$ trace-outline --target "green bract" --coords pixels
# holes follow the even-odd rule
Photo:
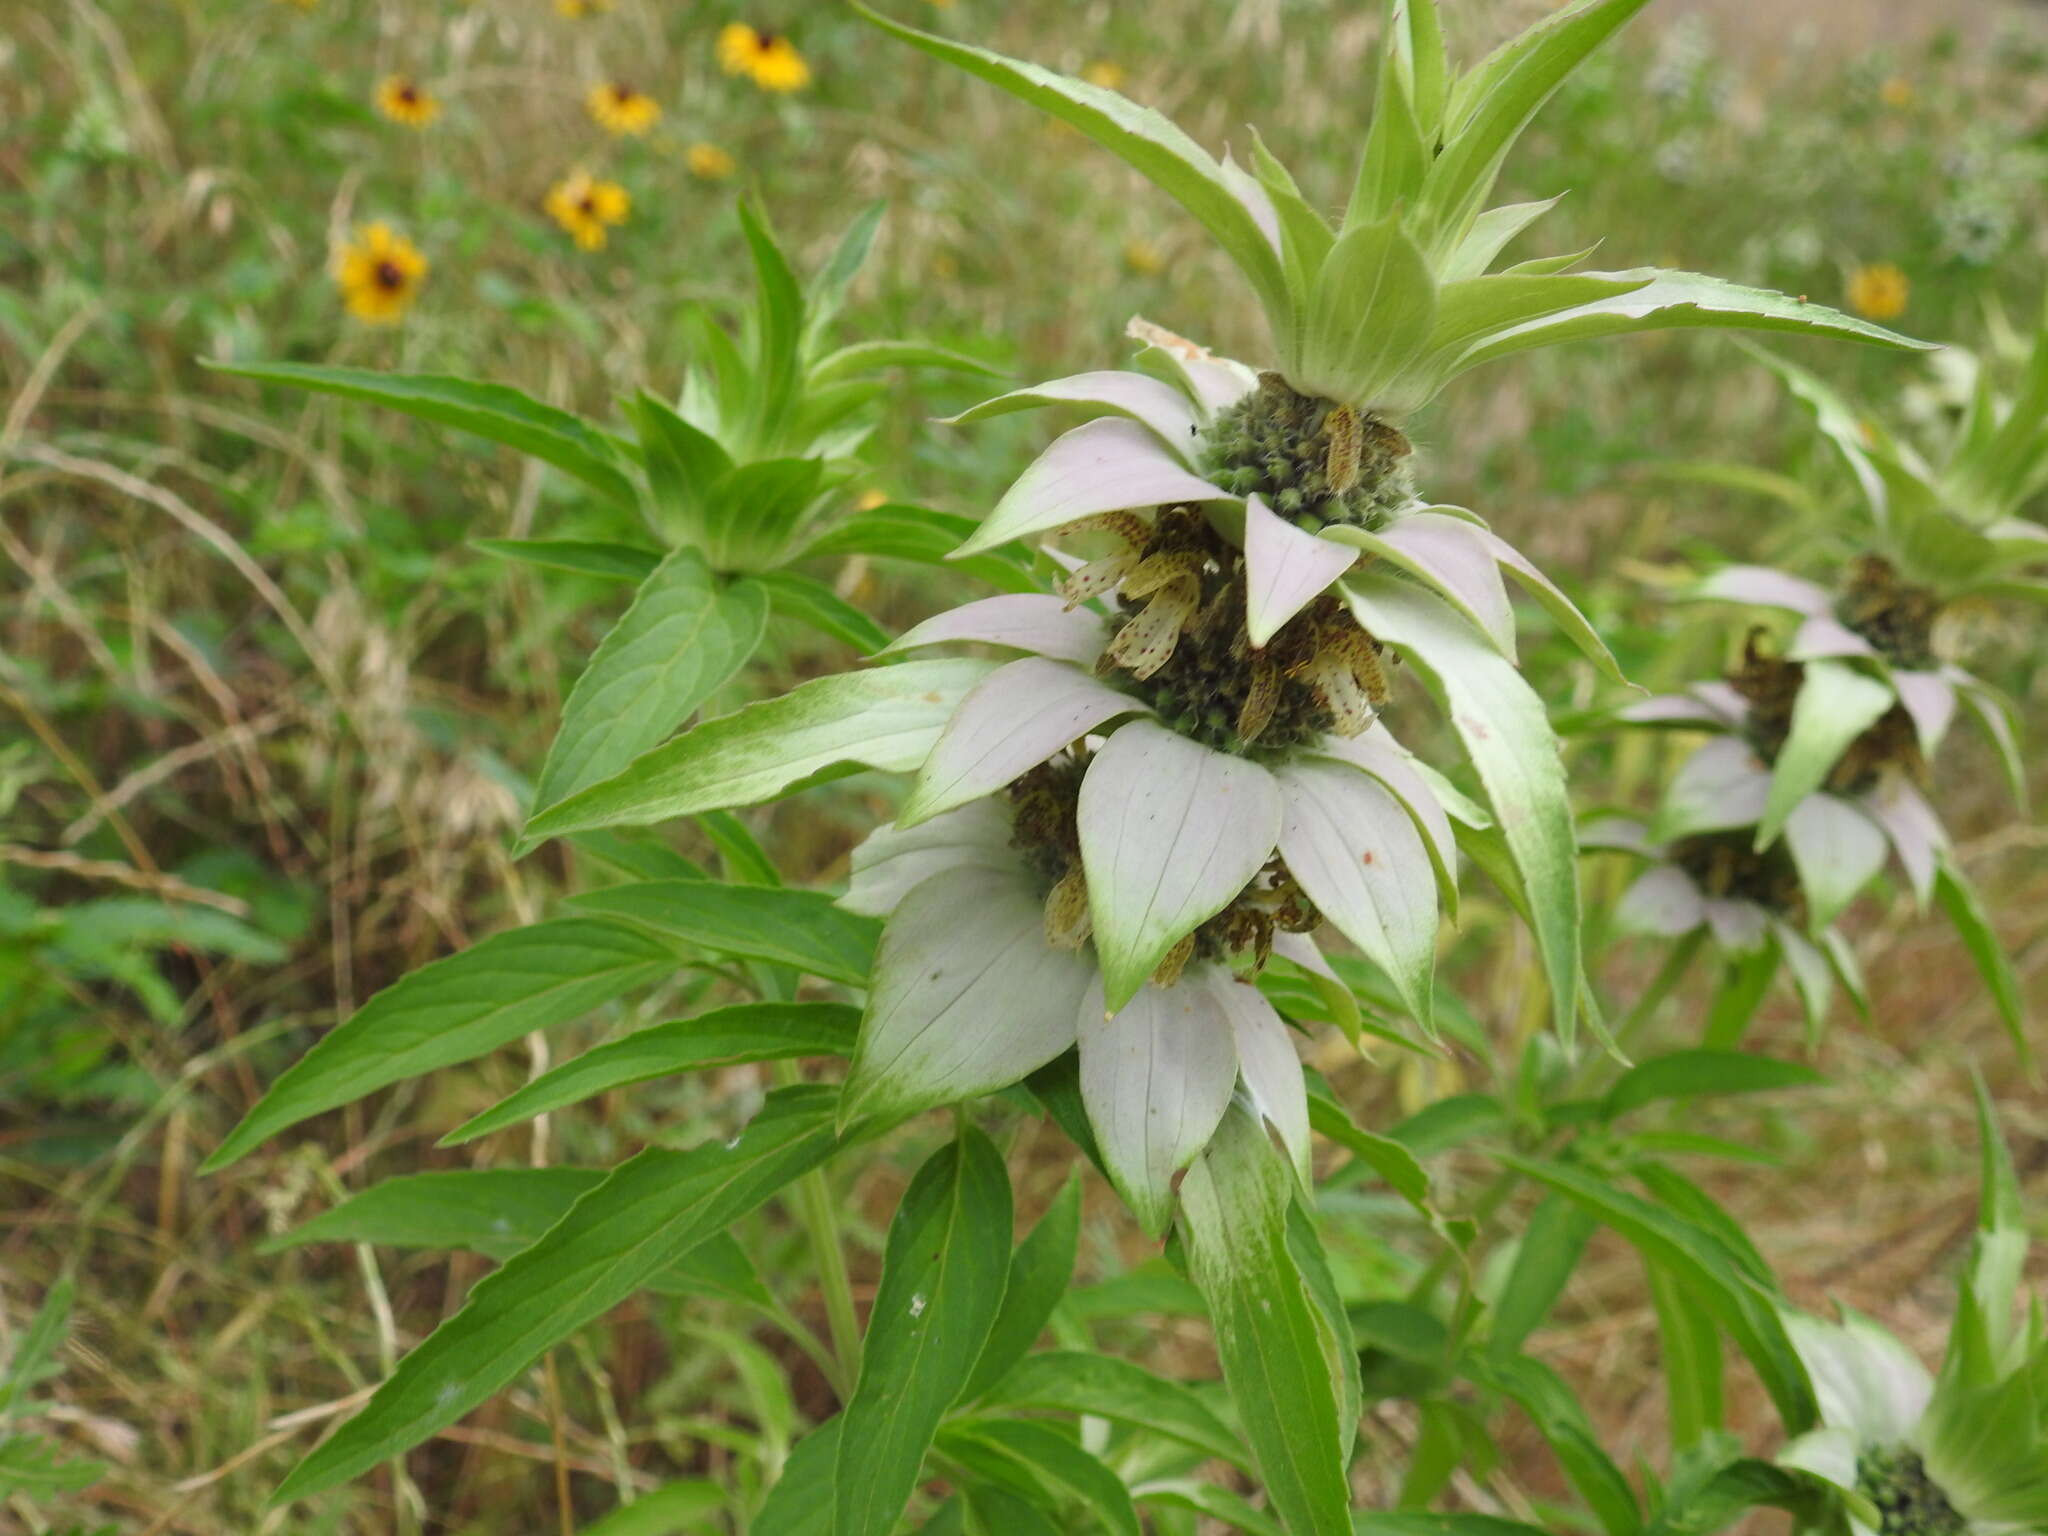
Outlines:
[[[1249,171],[1227,155],[1219,162],[1166,118],[1105,88],[911,28],[857,7],[882,29],[1066,121],[1127,161],[1196,216],[1245,277],[1266,315],[1277,369],[1296,390],[1365,411],[1399,414],[1421,407],[1456,376],[1497,357],[1567,341],[1617,333],[1691,326],[1789,331],[1903,347],[1922,345],[1824,306],[1696,274],[1652,268],[1573,274],[1576,257],[1540,258],[1491,271],[1499,251],[1550,204],[1485,207],[1506,155],[1543,103],[1581,61],[1645,6],[1648,0],[1580,0],[1509,41],[1464,74],[1452,73],[1432,0],[1388,0],[1376,98],[1351,199],[1335,227],[1302,195],[1293,178],[1254,134]]]

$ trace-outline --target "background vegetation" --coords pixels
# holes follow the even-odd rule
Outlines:
[[[619,393],[677,387],[692,301],[737,298],[750,280],[732,200],[750,186],[807,268],[869,199],[890,210],[848,320],[852,335],[921,335],[1028,380],[1117,363],[1133,311],[1232,350],[1253,347],[1257,318],[1188,221],[1082,141],[880,39],[832,4],[551,6],[544,0],[65,0],[8,6],[0,40],[0,1264],[0,1360],[63,1276],[78,1280],[70,1334],[14,1413],[105,1473],[87,1488],[0,1501],[0,1529],[144,1532],[521,1532],[597,1517],[625,1490],[692,1475],[725,1490],[757,1487],[831,1393],[802,1359],[768,1360],[737,1312],[650,1296],[558,1352],[526,1383],[393,1469],[284,1513],[263,1508],[283,1469],[458,1300],[486,1260],[334,1245],[270,1252],[263,1241],[378,1177],[488,1162],[599,1163],[666,1131],[734,1120],[764,1089],[758,1068],[630,1090],[450,1152],[433,1140],[548,1061],[546,1040],[319,1120],[207,1182],[193,1166],[313,1036],[408,968],[543,911],[578,872],[555,847],[514,865],[508,837],[568,682],[620,599],[610,585],[497,561],[471,539],[615,533],[533,464],[378,413],[208,375],[204,360],[292,359],[473,374],[601,414]],[[1547,228],[1606,232],[1598,265],[1661,261],[1845,302],[1857,269],[1890,262],[1911,284],[1900,328],[1981,348],[2035,313],[2048,249],[2048,25],[2039,6],[1939,26],[1914,23],[1873,52],[1822,8],[1717,25],[1660,8],[1564,88],[1508,169],[1511,196],[1570,194]],[[1728,458],[1841,493],[1805,418],[1731,341],[1680,335],[1528,357],[1453,388],[1418,426],[1432,494],[1477,508],[1578,595],[1641,682],[1670,685],[1709,670],[1740,638],[1723,613],[1672,611],[1662,599],[1710,553],[1801,564],[1815,532],[1751,489],[1670,475],[1670,463]],[[1842,1018],[1811,1055],[1830,1083],[1789,1112],[1717,1111],[1771,1166],[1711,1175],[1803,1303],[1840,1296],[1911,1336],[1947,1314],[1946,1274],[1975,1209],[1966,1068],[1989,1073],[2026,1179],[2048,1167],[2048,1095],[2021,1075],[1965,958],[1942,926],[1869,901],[1849,919],[1879,1004],[1868,1025]],[[1092,67],[1216,144],[1255,121],[1324,202],[1347,186],[1377,8],[1283,0],[1007,6],[960,0],[921,20],[1074,71]],[[1656,1442],[1655,1335],[1638,1267],[1600,1238],[1549,1335],[1619,1457]],[[2048,1003],[2048,861],[2035,828],[2012,828],[1990,758],[1966,731],[1943,758],[1941,800],[2038,1010]],[[875,446],[874,493],[978,515],[1044,432],[1022,417],[955,434],[923,422],[969,402],[969,382],[903,384]],[[1089,1187],[1083,1290],[1057,1322],[1202,1374],[1207,1333],[1100,1186]],[[1504,1044],[1521,1032],[1527,939],[1480,887],[1448,947],[1444,982]],[[862,778],[751,818],[793,880],[831,881],[892,790]],[[374,218],[412,239],[431,266],[402,326],[351,320],[328,272],[331,247]],[[1317,1062],[1379,1124],[1487,1069],[1352,1053],[1334,1034]],[[1893,417],[1942,409],[1944,362],[1808,347],[1802,359]],[[1595,736],[1573,758],[1580,803],[1646,804],[1668,746]],[[806,90],[776,94],[720,70],[714,39],[734,19],[787,32],[813,73]],[[550,185],[580,167],[624,186],[633,202],[601,250],[582,250],[542,209]],[[816,573],[896,628],[939,605],[934,578],[859,560]],[[914,1128],[839,1193],[873,1248],[922,1144]],[[786,635],[732,692],[750,697],[851,660],[808,633]],[[2037,638],[1993,634],[1983,670],[2048,719]],[[1052,1134],[1005,1148],[1026,1219],[1057,1189],[1069,1159]],[[585,110],[591,86],[624,78],[662,108],[645,137],[611,137]],[[1468,53],[1525,20],[1535,5],[1476,0],[1446,7]],[[402,72],[441,101],[418,129],[379,114],[377,82]],[[1360,1194],[1352,1280],[1404,1286]],[[1510,1436],[1495,1491],[1556,1487],[1548,1457]],[[1560,650],[1530,670],[1553,703],[1590,696],[1590,676]],[[1760,1026],[1777,1055],[1805,1049],[1789,1001]],[[1625,951],[1604,984],[1624,1002],[1657,958]],[[773,1208],[755,1221],[757,1254],[795,1240]],[[1366,1432],[1407,1444],[1417,1427],[1388,1413]]]

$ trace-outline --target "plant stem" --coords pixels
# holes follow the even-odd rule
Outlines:
[[[813,1169],[797,1181],[794,1193],[797,1214],[807,1237],[818,1272],[839,1379],[832,1384],[844,1402],[858,1377],[861,1357],[860,1331],[834,1206],[822,1169]],[[775,1062],[773,1075],[781,1087],[802,1081],[796,1062]]]

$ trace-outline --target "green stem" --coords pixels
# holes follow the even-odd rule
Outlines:
[[[811,1248],[824,1301],[838,1377],[833,1386],[844,1403],[859,1375],[861,1356],[860,1330],[835,1209],[822,1169],[813,1169],[796,1181],[795,1207]],[[779,1085],[788,1086],[803,1080],[795,1062],[783,1061],[774,1065],[774,1075]]]

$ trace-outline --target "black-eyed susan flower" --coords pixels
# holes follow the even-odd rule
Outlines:
[[[726,74],[747,75],[760,88],[773,92],[788,93],[803,89],[810,82],[810,71],[806,62],[786,37],[775,33],[762,31],[742,23],[730,23],[721,30],[717,43],[719,61]]]
[[[395,74],[385,77],[378,85],[374,97],[377,110],[389,120],[411,128],[425,128],[437,118],[441,109],[438,100],[408,76]]]
[[[367,324],[396,324],[412,304],[429,269],[429,262],[411,242],[380,220],[360,227],[355,239],[340,248],[333,271],[349,313]]]
[[[546,212],[572,236],[580,248],[591,251],[602,249],[606,243],[608,227],[622,224],[630,211],[630,196],[620,184],[595,179],[579,170],[550,188],[545,201]]]
[[[736,167],[734,157],[722,147],[706,141],[698,141],[689,145],[686,154],[686,163],[690,173],[703,180],[723,180],[734,174]]]
[[[661,109],[651,96],[622,81],[609,81],[592,87],[586,98],[587,109],[594,120],[608,132],[616,136],[640,136],[646,134],[661,117]]]
[[[1910,283],[1905,273],[1896,265],[1888,262],[1860,266],[1851,273],[1847,289],[1847,301],[1852,311],[1866,318],[1881,321],[1896,318],[1905,311],[1910,295]]]

